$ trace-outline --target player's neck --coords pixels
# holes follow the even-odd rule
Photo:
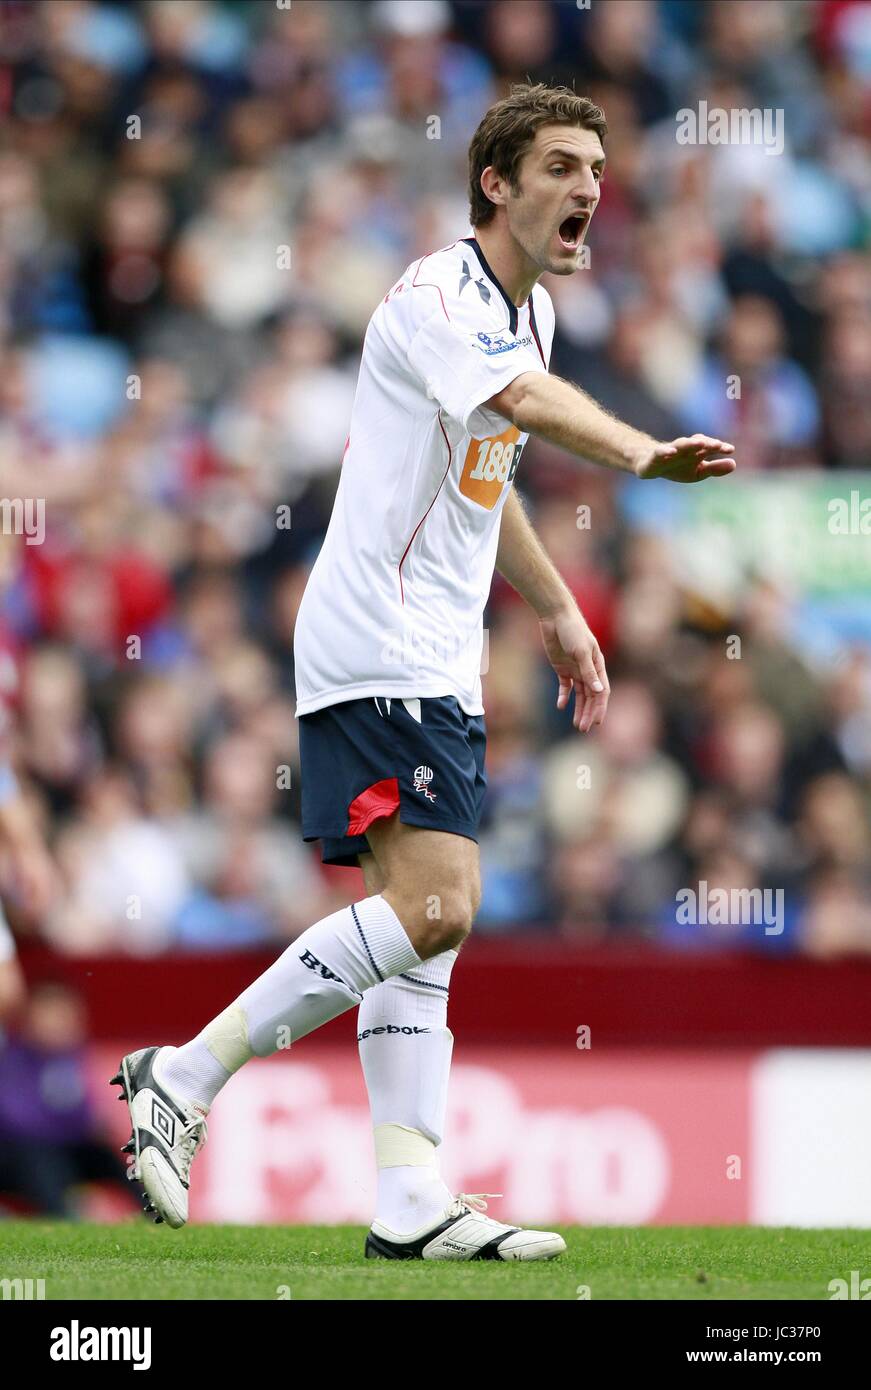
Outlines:
[[[533,264],[514,240],[498,226],[483,226],[474,229],[473,233],[485,256],[488,264],[508,297],[515,306],[520,307],[526,304],[532,289],[540,277],[541,270]]]

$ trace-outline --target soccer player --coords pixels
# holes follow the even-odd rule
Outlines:
[[[435,1152],[443,1134],[452,1041],[445,1019],[451,970],[474,919],[480,897],[477,831],[485,783],[480,667],[483,612],[495,567],[526,600],[539,620],[544,649],[558,679],[558,708],[574,698],[573,725],[586,734],[605,719],[609,689],[602,651],[535,534],[512,485],[530,432],[585,458],[643,479],[662,477],[689,484],[733,471],[732,446],[701,434],[662,443],[615,419],[577,387],[547,374],[555,317],[540,275],[575,273],[605,170],[605,119],[596,104],[565,89],[520,85],[487,111],[470,145],[471,235],[413,262],[377,307],[367,329],[341,477],[328,532],[303,596],[295,636],[304,837],[321,839],[325,862],[362,866],[368,896],[309,927],[240,997],[182,1048],[147,1047],[124,1058],[117,1078],[131,1108],[133,1168],[157,1217],[177,1227],[187,1220],[190,1164],[205,1136],[207,1109],[233,1073],[253,1056],[266,1056],[352,1007],[359,1007],[359,1048],[370,1099],[378,1170],[377,1212],[364,1249],[369,1257],[528,1260],[554,1257],[566,1248],[560,1235],[505,1226],[486,1215],[483,1199],[452,1194],[439,1174]]]

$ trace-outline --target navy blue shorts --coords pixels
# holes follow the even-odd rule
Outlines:
[[[486,783],[484,764],[486,740],[484,717],[465,714],[453,696],[432,698],[369,697],[335,704],[299,718],[303,836],[307,841],[321,838],[323,862],[357,867],[357,855],[370,850],[365,831],[376,820],[398,811],[403,824],[454,833],[476,841]]]

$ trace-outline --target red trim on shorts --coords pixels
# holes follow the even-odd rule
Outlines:
[[[377,819],[393,814],[400,806],[398,779],[394,776],[371,785],[353,799],[348,808],[348,827],[346,831],[347,836],[364,834],[370,825]]]

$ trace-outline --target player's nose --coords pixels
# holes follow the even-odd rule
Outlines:
[[[592,210],[598,201],[600,192],[599,184],[592,169],[588,167],[580,171],[578,175],[578,180],[573,190],[573,194],[576,200],[585,204]]]

